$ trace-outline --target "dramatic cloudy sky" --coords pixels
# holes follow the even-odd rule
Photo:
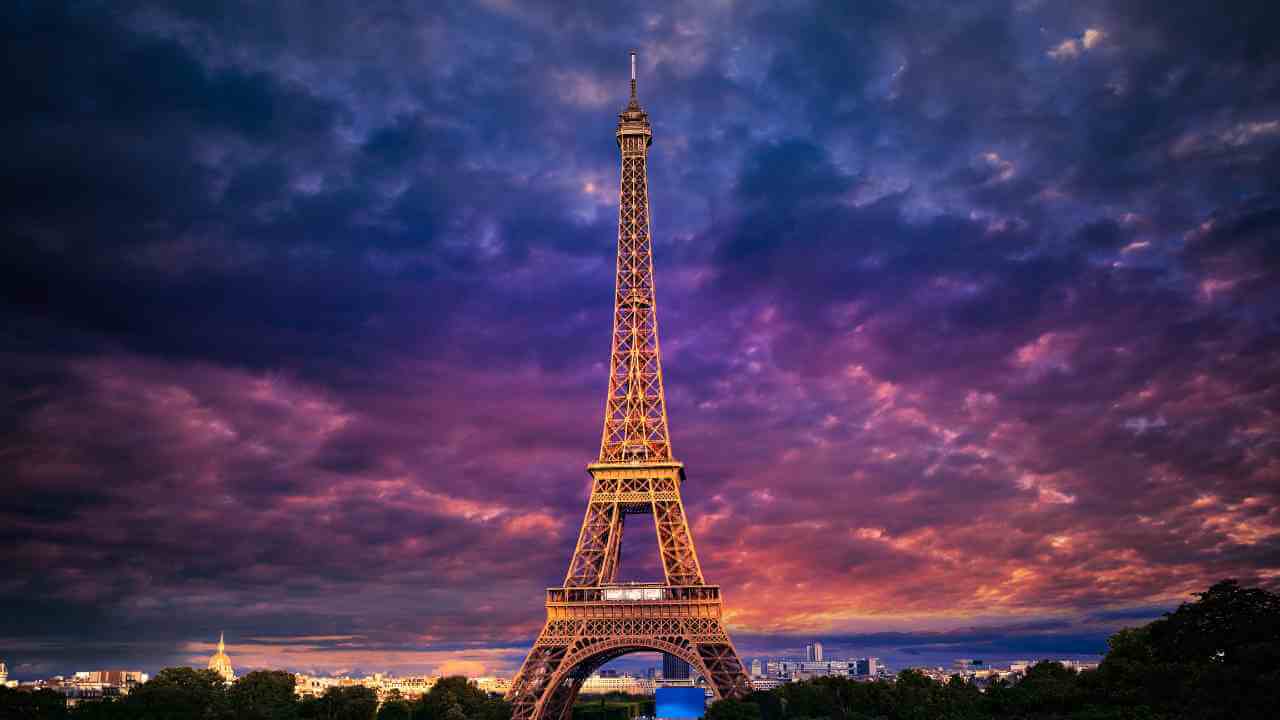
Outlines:
[[[839,651],[890,657],[1033,656],[1099,651],[1111,629],[1150,618],[1223,576],[1275,588],[1280,584],[1280,51],[1275,3],[1058,2],[744,3],[331,2],[155,4],[112,2],[4,2],[0,313],[0,656],[20,678],[94,667],[200,663],[225,629],[238,667],[511,673],[542,622],[542,589],[562,580],[589,488],[584,466],[597,452],[605,383],[617,199],[616,114],[626,101],[626,49],[639,48],[640,96],[655,125],[650,167],[660,314],[674,450],[690,469],[685,494],[707,578],[726,587],[729,623],[745,656],[787,652],[816,637]],[[623,552],[636,577],[652,566],[652,535],[638,532]]]

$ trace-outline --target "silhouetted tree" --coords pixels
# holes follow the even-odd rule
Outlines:
[[[982,700],[982,693],[975,684],[966,680],[958,675],[952,675],[943,688],[944,705],[947,709],[946,718],[958,718],[981,717],[980,709]]]
[[[291,720],[298,717],[298,702],[295,692],[296,679],[293,674],[282,671],[254,671],[236,680],[227,691],[228,716],[237,720]]]
[[[1040,715],[1051,717],[1066,716],[1083,706],[1087,700],[1081,694],[1076,672],[1056,662],[1040,662],[1027,669],[1025,676],[1019,682],[998,690],[988,688],[988,694],[994,697],[1001,695],[1000,711],[1005,714],[1029,717]]]
[[[68,715],[64,696],[54,691],[45,689],[32,692],[17,690],[0,686],[0,718],[6,720],[10,718],[26,720],[60,720]]]
[[[76,720],[130,720],[134,717],[129,709],[120,700],[105,698],[100,701],[80,703],[71,709],[70,717]]]
[[[409,703],[399,697],[386,700],[378,711],[376,716],[377,720],[411,720],[411,712]]]
[[[744,699],[745,701],[756,705],[761,714],[763,720],[780,720],[783,716],[783,710],[778,693],[770,691],[754,691]]]
[[[712,703],[705,713],[705,720],[761,720],[762,716],[759,706],[752,702],[729,698],[725,698]]]
[[[443,677],[411,707],[413,720],[509,720],[511,713],[510,706],[505,701],[493,698],[470,682],[467,678],[460,676]]]
[[[302,702],[298,709],[298,717],[308,720],[374,720],[378,705],[376,693],[372,689],[361,686],[339,686],[328,688],[320,698],[310,698]]]
[[[1280,595],[1256,588],[1241,588],[1235,580],[1224,580],[1198,594],[1198,598],[1142,628],[1121,631],[1110,639],[1110,649],[1099,670],[1099,701],[1104,704],[1145,707],[1177,717],[1198,717],[1206,720],[1272,716],[1280,706]]]
[[[210,720],[222,716],[225,711],[226,690],[224,680],[212,670],[199,670],[186,667],[164,668],[152,679],[136,688],[122,700],[122,705],[127,711],[129,717],[139,720]]]

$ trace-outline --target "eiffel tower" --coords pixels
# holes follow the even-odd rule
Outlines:
[[[513,720],[570,720],[572,705],[584,680],[602,665],[627,653],[657,651],[686,662],[703,678],[718,698],[740,696],[750,691],[749,680],[721,619],[722,601],[719,586],[705,583],[681,498],[685,467],[672,456],[663,389],[654,290],[647,179],[647,152],[653,138],[648,117],[636,99],[635,52],[631,53],[631,99],[619,118],[616,136],[621,154],[621,183],[612,348],[601,450],[598,461],[587,466],[593,485],[579,537],[563,586],[546,590],[547,621],[506,696],[513,706]],[[620,544],[627,516],[653,514],[664,575],[663,582],[622,584],[617,581]]]

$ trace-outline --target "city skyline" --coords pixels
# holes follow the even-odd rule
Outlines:
[[[880,657],[822,655],[820,641],[805,645],[802,655],[770,655],[750,657],[744,667],[752,680],[776,679],[794,681],[827,674],[842,676],[891,677],[895,669],[887,667]],[[397,683],[402,680],[412,681],[415,692],[423,692],[435,680],[457,672],[421,672],[406,674],[351,670],[312,674],[287,667],[240,667],[228,656],[224,633],[220,633],[213,653],[203,662],[207,669],[215,673],[229,686],[241,676],[252,672],[283,670],[297,675],[298,693],[321,694],[328,685],[324,681],[347,681],[358,680]],[[686,664],[672,657],[653,652],[639,652],[597,668],[589,677],[596,679],[648,680],[651,693],[653,683],[706,684],[704,680]],[[8,685],[30,687],[52,679],[125,687],[146,682],[153,673],[142,670],[120,668],[108,662],[112,669],[78,670],[74,673],[15,679]],[[463,675],[500,696],[511,687],[512,678],[495,675]],[[949,667],[967,672],[977,669],[1001,668],[1002,660],[952,658]],[[1079,658],[1009,658],[1005,670],[1022,671],[1030,664],[1041,661],[1061,662],[1067,665],[1080,664]],[[944,670],[946,664],[913,663],[896,669]],[[607,684],[583,685],[583,693],[613,691]],[[0,657],[0,686],[9,679],[4,661]],[[199,669],[202,658],[196,658],[187,666]],[[1084,665],[1096,666],[1091,657]],[[631,669],[619,669],[620,664],[630,665]]]
[[[218,14],[148,2],[4,8],[8,79],[20,109],[3,141],[11,158],[2,287],[0,561],[15,571],[0,586],[0,655],[14,679],[103,667],[204,666],[222,629],[240,667],[512,676],[541,624],[543,592],[561,580],[588,491],[605,385],[618,181],[611,127],[626,98],[625,50],[636,46],[657,141],[649,165],[672,451],[697,472],[682,489],[707,574],[725,588],[725,622],[744,661],[821,642],[829,656],[857,652],[886,659],[1073,657],[1103,652],[1110,632],[1154,618],[1225,576],[1272,589],[1280,586],[1276,234],[1280,208],[1280,54],[1265,31],[1280,19],[1268,4],[1241,3],[1237,13],[1035,1],[930,10],[890,3],[744,8],[701,4],[587,9],[561,6],[230,8]],[[625,543],[619,580],[658,575],[651,544]]]

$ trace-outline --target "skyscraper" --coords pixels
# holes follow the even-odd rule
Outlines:
[[[861,676],[875,676],[879,674],[881,667],[878,658],[870,657],[857,660],[854,667],[854,674]]]
[[[824,660],[823,653],[823,646],[819,641],[812,644],[806,645],[806,661],[811,662],[821,662]]]

